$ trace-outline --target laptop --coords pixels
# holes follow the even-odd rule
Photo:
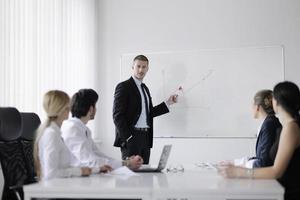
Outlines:
[[[166,167],[167,163],[170,153],[172,145],[164,145],[162,153],[160,157],[160,158],[158,166],[154,166],[156,167],[149,165],[143,165],[138,169],[134,170],[134,172],[160,172]]]

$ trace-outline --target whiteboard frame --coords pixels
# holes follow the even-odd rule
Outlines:
[[[281,48],[282,64],[281,62],[282,70],[282,81],[286,80],[286,76],[285,55],[285,49],[284,45],[270,45],[266,46],[245,46],[230,48],[213,48],[201,49],[186,51],[162,51],[156,52],[150,51],[146,51],[142,53],[139,52],[135,53],[124,53],[120,55],[120,71],[119,78],[120,76],[120,81],[124,81],[124,77],[122,78],[123,74],[122,67],[122,58],[125,56],[133,56],[133,57],[137,55],[143,54],[147,56],[154,54],[176,54],[185,53],[185,54],[189,52],[192,53],[204,51],[222,51],[231,50],[248,49],[269,48]],[[246,135],[210,135],[208,134],[204,135],[204,134],[196,136],[175,136],[177,135],[172,136],[168,136],[156,135],[155,132],[155,128],[154,131],[154,138],[171,139],[193,139],[202,138],[209,139],[207,138],[218,139],[228,139],[232,138],[239,139],[253,139],[257,137],[256,135],[251,136],[250,134]],[[275,86],[276,82],[274,82]],[[251,118],[248,120],[252,120]],[[151,64],[151,59],[150,62]]]

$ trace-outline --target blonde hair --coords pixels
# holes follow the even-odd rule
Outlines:
[[[34,158],[36,173],[38,178],[40,178],[41,174],[41,169],[39,157],[39,149],[38,147],[39,141],[43,134],[45,129],[49,126],[51,122],[55,120],[64,112],[67,107],[69,107],[70,101],[70,97],[65,92],[58,90],[50,90],[44,95],[43,102],[43,107],[47,115],[47,118],[44,123],[40,125],[35,141],[34,146]]]
[[[261,90],[257,92],[254,97],[254,104],[262,107],[265,112],[269,115],[270,114],[274,114],[274,112],[272,104],[273,93],[272,90]]]

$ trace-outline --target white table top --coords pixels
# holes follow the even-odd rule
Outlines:
[[[98,174],[87,177],[63,178],[54,179],[40,183],[24,186],[25,198],[34,197],[87,197],[91,198],[95,197],[102,198],[125,197],[140,197],[146,199],[152,199],[153,197],[198,196],[237,196],[241,195],[245,196],[249,195],[256,196],[264,196],[269,195],[279,197],[275,199],[282,199],[284,190],[277,181],[273,180],[230,179],[227,179],[219,176],[215,170],[186,170],[185,172],[157,173],[141,173],[137,176],[126,177],[119,175],[114,176],[107,174]]]

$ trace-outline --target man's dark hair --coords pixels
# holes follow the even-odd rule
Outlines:
[[[98,95],[97,92],[92,89],[82,89],[80,90],[72,96],[71,103],[71,109],[72,117],[75,117],[80,118],[87,115],[88,112],[91,106],[95,107],[95,105],[98,99]]]
[[[133,62],[137,60],[144,61],[146,61],[149,65],[149,61],[147,57],[143,55],[137,55],[133,60]]]

